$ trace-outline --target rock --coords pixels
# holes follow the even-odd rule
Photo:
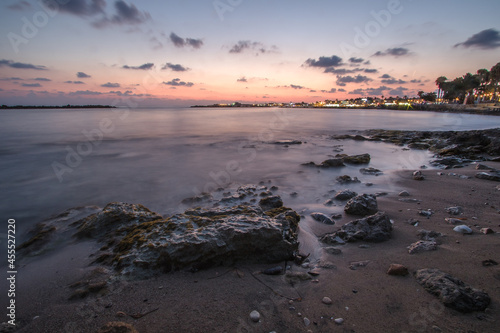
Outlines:
[[[341,184],[358,183],[360,183],[360,180],[356,177],[352,178],[348,175],[344,175],[342,176],[338,176],[335,180]]]
[[[480,231],[481,233],[486,234],[492,234],[495,232],[490,228],[481,228]]]
[[[345,166],[342,159],[340,158],[332,158],[334,159],[329,159],[322,162],[319,166],[325,168],[336,167],[340,167]]]
[[[455,218],[445,218],[445,221],[449,224],[455,225],[463,222],[462,220]]]
[[[352,270],[357,270],[357,268],[361,267],[365,267],[371,262],[368,260],[364,260],[366,261],[362,261],[350,262],[349,267]]]
[[[450,215],[459,215],[463,213],[463,208],[459,206],[454,206],[456,207],[449,207],[445,209]]]
[[[98,331],[98,333],[138,333],[138,332],[132,325],[122,322],[108,322],[108,323],[101,327]]]
[[[444,235],[438,232],[422,229],[417,232],[417,236],[421,239],[419,240],[430,241],[436,241],[438,244],[437,239],[439,238],[443,236]]]
[[[329,261],[327,261],[321,260],[317,266],[323,269],[336,269],[336,265]]]
[[[282,145],[299,145],[303,143],[303,142],[299,140],[285,139],[284,140],[280,140],[272,142],[268,142],[271,144]]]
[[[465,164],[463,163],[468,163],[468,160],[466,160],[456,157],[445,157],[443,158],[434,160],[430,162],[431,165],[439,167],[443,167],[448,168],[452,167],[461,166]]]
[[[360,240],[370,242],[380,242],[385,241],[391,238],[392,224],[386,213],[382,212],[378,212],[377,214],[360,219],[349,222],[342,226],[341,229],[333,233],[324,235],[321,239],[321,241],[329,244],[333,244],[332,239],[340,238],[342,240],[348,242],[354,242]]]
[[[186,198],[181,201],[183,204],[190,205],[197,203],[200,203],[205,201],[209,201],[213,199],[213,196],[209,193],[203,193],[200,195],[188,198]]]
[[[497,263],[496,261],[491,259],[486,259],[488,260],[483,260],[482,263],[483,266],[486,267],[498,265],[498,261]]]
[[[410,254],[414,254],[427,251],[432,251],[437,250],[438,247],[436,242],[434,241],[423,241],[421,240],[411,244],[408,248],[408,253]]]
[[[430,144],[421,142],[415,142],[408,144],[408,148],[423,150],[429,149],[430,148]]]
[[[419,226],[418,225],[420,221],[416,219],[411,218],[406,221],[406,222],[411,225],[415,226]]]
[[[250,314],[250,319],[254,322],[259,322],[261,316],[259,312],[255,310],[253,310]]]
[[[331,305],[332,304],[332,300],[328,297],[323,297],[322,302],[327,305]]]
[[[464,313],[475,311],[482,311],[486,309],[490,303],[491,300],[488,294],[473,287],[456,278],[437,269],[426,269],[417,270],[415,277],[420,284],[430,293],[438,297],[444,305],[451,308]]]
[[[323,205],[327,206],[331,206],[334,205],[334,201],[331,199],[326,200],[323,204]]]
[[[358,195],[357,193],[348,189],[344,189],[344,190],[339,191],[334,195],[334,199],[341,200],[348,200]]]
[[[500,191],[500,185],[499,185],[495,187],[497,188],[496,189]]]
[[[334,247],[325,247],[324,250],[328,253],[334,255],[338,255],[342,254],[342,250],[338,248]]]
[[[345,241],[334,233],[335,234],[327,234],[321,237],[320,240],[325,243],[331,245],[344,245],[345,243]]]
[[[466,225],[459,225],[455,227],[454,226],[453,231],[464,234],[472,234],[473,232],[473,230],[469,227]]]
[[[367,194],[363,194],[352,198],[345,204],[344,210],[346,214],[363,216],[375,214],[378,210],[377,200],[375,196]]]
[[[269,197],[262,198],[259,202],[259,206],[265,211],[271,210],[272,209],[279,208],[283,206],[283,202],[281,198],[278,196],[267,196]]]
[[[409,274],[408,269],[408,268],[403,265],[399,264],[391,264],[387,272],[388,275],[401,276],[405,276]]]
[[[328,225],[332,225],[336,223],[335,222],[329,218],[329,217],[322,213],[316,212],[314,212],[310,214],[313,219],[317,221]]]
[[[369,163],[371,158],[369,154],[365,153],[366,154],[354,155],[338,154],[334,157],[340,158],[342,159],[344,163],[355,164],[367,164]]]
[[[305,326],[309,326],[311,322],[310,321],[308,318],[304,317],[303,320]]]
[[[283,267],[279,266],[277,266],[261,271],[262,274],[269,275],[279,275],[283,273]]]
[[[476,178],[488,180],[495,181],[500,181],[500,174],[498,173],[492,173],[480,172],[475,175]]]
[[[338,325],[342,325],[344,321],[344,319],[342,318],[337,318],[333,321]]]
[[[398,196],[405,197],[410,196],[410,193],[408,191],[404,190],[402,191],[398,194]]]
[[[319,276],[320,274],[320,270],[318,269],[313,269],[307,272],[307,273],[312,276]]]
[[[418,214],[425,217],[430,218],[433,214],[433,210],[432,212],[429,208],[428,210],[419,210],[419,213]]]
[[[496,171],[496,169],[480,163],[478,163],[475,168],[477,170],[483,170]]]
[[[425,178],[421,171],[417,171],[413,172],[413,179],[416,180],[421,181],[425,179]]]
[[[360,171],[360,173],[367,175],[376,175],[374,176],[382,175],[383,173],[381,170],[371,167],[367,168],[362,168],[358,171]]]

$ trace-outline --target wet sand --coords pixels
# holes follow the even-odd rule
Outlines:
[[[268,276],[258,272],[274,265],[240,265],[236,267],[217,267],[195,273],[176,272],[141,281],[114,280],[106,291],[79,300],[68,300],[73,291],[69,286],[95,267],[87,267],[91,260],[87,256],[96,245],[84,242],[74,248],[29,262],[21,268],[18,277],[18,332],[97,332],[101,326],[110,321],[119,321],[131,324],[140,332],[401,332],[497,332],[500,318],[500,266],[483,267],[482,260],[492,259],[500,263],[500,233],[485,235],[479,232],[479,227],[490,227],[496,232],[500,232],[500,191],[495,188],[499,183],[474,178],[476,171],[473,166],[460,169],[446,170],[424,170],[425,181],[414,181],[410,170],[400,171],[394,175],[397,185],[411,193],[410,198],[422,200],[418,203],[402,203],[396,191],[378,199],[379,209],[387,212],[394,223],[392,239],[386,242],[374,244],[359,242],[340,246],[342,255],[323,254],[321,259],[332,263],[334,268],[319,270],[319,275],[309,280],[292,285],[285,281],[284,276]],[[445,307],[418,284],[411,273],[422,268],[438,268],[488,293],[492,301],[487,311],[464,314]],[[419,229],[433,230],[445,234],[437,251],[409,255],[406,247],[419,239],[416,234]],[[450,216],[444,209],[451,206],[463,206],[465,223],[475,231],[471,236],[454,233],[453,226],[445,222],[445,218]],[[409,267],[410,275],[403,277],[386,275],[386,271],[393,262]],[[355,218],[345,217],[334,226],[322,227],[325,232],[330,232]],[[353,270],[348,267],[353,261],[369,261],[367,266]],[[252,322],[248,314],[255,309],[262,315],[259,323]],[[418,215],[418,209],[430,209],[435,212],[429,219]],[[420,221],[418,227],[405,223],[411,217]],[[447,175],[450,172],[473,177],[468,179]],[[308,271],[288,262],[292,271]],[[324,296],[331,298],[332,305],[322,304]],[[337,318],[344,318],[343,324],[339,325],[333,321]],[[487,162],[493,167],[500,168],[500,163]],[[145,314],[136,320],[129,315]],[[303,318],[309,318],[310,324],[306,326]],[[369,248],[359,248],[364,243]]]

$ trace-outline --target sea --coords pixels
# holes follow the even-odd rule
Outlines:
[[[117,108],[113,109],[44,109],[0,110],[0,211],[3,220],[15,219],[19,242],[27,238],[26,233],[37,223],[68,208],[95,205],[101,207],[115,201],[141,204],[165,216],[181,212],[187,208],[181,200],[206,192],[213,193],[230,192],[245,184],[263,184],[269,187],[275,186],[274,193],[280,195],[286,205],[300,212],[306,218],[300,224],[305,236],[315,222],[309,216],[310,212],[317,211],[329,214],[342,212],[342,203],[325,204],[335,191],[348,188],[360,193],[393,192],[399,190],[390,174],[398,170],[415,170],[424,165],[429,166],[430,153],[380,142],[345,140],[334,140],[332,136],[342,134],[355,134],[368,129],[417,130],[435,131],[484,129],[500,127],[500,117],[467,114],[357,109],[255,108],[172,108],[138,109]],[[370,167],[380,169],[385,174],[377,176],[361,174],[358,166],[326,169],[302,166],[307,162],[319,163],[340,153],[353,154],[369,153],[371,157]],[[350,185],[338,185],[335,177],[346,174],[360,179],[361,183]],[[4,222],[0,234],[4,239],[8,230]]]

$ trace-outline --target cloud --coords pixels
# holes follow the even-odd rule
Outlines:
[[[23,87],[32,87],[30,88],[38,87],[42,87],[40,83],[24,83],[20,85]]]
[[[330,73],[340,75],[344,75],[358,72],[358,70],[354,69],[337,68],[333,67],[329,67],[324,70],[324,73]]]
[[[384,95],[386,90],[387,91],[392,89],[391,88],[386,86],[380,86],[377,88],[355,89],[355,90],[349,92],[348,94],[358,95],[367,96],[377,96]]]
[[[125,65],[121,67],[125,69],[143,70],[148,70],[154,67],[154,63],[148,63],[138,66],[131,66]]]
[[[400,86],[400,87],[390,90],[389,93],[392,96],[396,96],[405,95],[405,92],[409,90],[408,89],[404,87]]]
[[[388,74],[383,74],[384,75],[380,76],[381,80],[382,78],[381,83],[393,85],[391,84],[403,84],[408,83],[405,81],[400,79],[396,79]]]
[[[6,66],[17,69],[26,69],[43,70],[47,70],[47,67],[45,66],[36,65],[24,63],[16,62],[10,60],[2,59],[4,60],[0,60],[0,67]]]
[[[64,1],[57,1],[59,11],[79,16],[92,16],[98,14],[103,14],[106,4],[106,0],[66,0]],[[43,1],[47,7],[52,8],[54,7],[53,0],[43,0]]]
[[[378,78],[385,79],[391,79],[389,78],[393,77],[388,74],[384,74]]]
[[[189,71],[190,69],[179,64],[166,63],[162,68],[162,70],[170,69],[170,70],[178,72],[182,72]]]
[[[294,89],[305,89],[305,87],[298,85],[291,84],[290,87]]]
[[[383,51],[378,51],[372,56],[392,56],[396,57],[407,56],[411,54],[411,53],[408,48],[398,47],[396,48],[388,48],[387,50]]]
[[[337,78],[336,84],[339,86],[344,86],[348,83],[365,83],[373,80],[369,78],[366,76],[359,75],[352,77],[354,76],[342,76],[338,75]]]
[[[422,83],[422,81],[420,80],[414,79],[409,82],[413,83]]]
[[[331,67],[336,67],[344,65],[342,62],[342,58],[339,57],[335,55],[330,56],[332,57],[327,57],[323,56],[319,57],[318,60],[310,58],[306,60],[304,64],[305,66],[314,67],[326,68]]]
[[[201,39],[185,38],[187,39],[182,38],[173,32],[172,32],[169,37],[172,42],[176,47],[181,48],[185,46],[190,46],[196,49],[202,48],[200,47],[203,46],[203,42]]]
[[[103,93],[95,91],[92,91],[87,90],[83,91],[80,91],[70,92],[69,95],[102,95]]]
[[[336,93],[337,91],[337,89],[336,88],[332,88],[328,91],[329,90],[321,90],[322,93]]]
[[[312,89],[308,92],[314,93],[318,91],[315,90]]]
[[[248,80],[244,77],[240,77],[242,78],[237,79],[237,82],[248,82]]]
[[[340,88],[339,87],[338,92],[346,92],[346,90],[342,88]]]
[[[48,82],[53,80],[46,78],[41,77],[33,79],[36,81],[41,81]]]
[[[148,12],[140,12],[133,4],[127,5],[123,0],[119,0],[115,2],[116,14],[112,17],[111,22],[117,24],[139,24],[144,22],[151,18]]]
[[[376,73],[379,71],[376,69],[369,69],[367,68],[363,70],[365,73]]]
[[[66,81],[63,83],[72,84],[85,84],[84,82],[80,81]]]
[[[349,62],[351,63],[358,64],[363,62],[364,60],[363,58],[359,58],[351,57],[350,59],[349,57]]]
[[[17,77],[12,77],[8,78],[4,78],[0,79],[2,81],[20,81],[24,80],[24,79]]]
[[[191,82],[186,82],[182,81],[178,78],[176,78],[172,80],[167,82],[163,82],[163,84],[173,86],[180,86],[191,87],[195,84]]]
[[[78,78],[90,78],[91,76],[83,72],[78,72],[77,75]]]
[[[468,48],[493,49],[500,47],[500,32],[496,30],[492,29],[486,29],[468,38],[465,42],[454,45],[456,47],[462,46]]]
[[[101,87],[113,88],[117,88],[121,86],[120,85],[119,83],[113,83],[109,82],[105,84],[100,85],[102,86]]]
[[[269,48],[262,43],[258,42],[254,42],[247,40],[243,40],[239,41],[230,48],[229,53],[237,54],[242,53],[247,50],[254,52],[258,55],[259,54],[272,53],[276,53],[278,52],[278,48],[274,45]]]

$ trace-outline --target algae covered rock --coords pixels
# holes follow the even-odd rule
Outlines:
[[[370,242],[380,242],[385,241],[391,238],[391,234],[393,227],[389,218],[385,212],[378,212],[377,214],[360,219],[349,222],[342,226],[341,229],[333,233],[324,235],[321,239],[321,241],[328,244],[332,244],[332,240],[339,239],[346,242],[354,242],[360,240]]]

